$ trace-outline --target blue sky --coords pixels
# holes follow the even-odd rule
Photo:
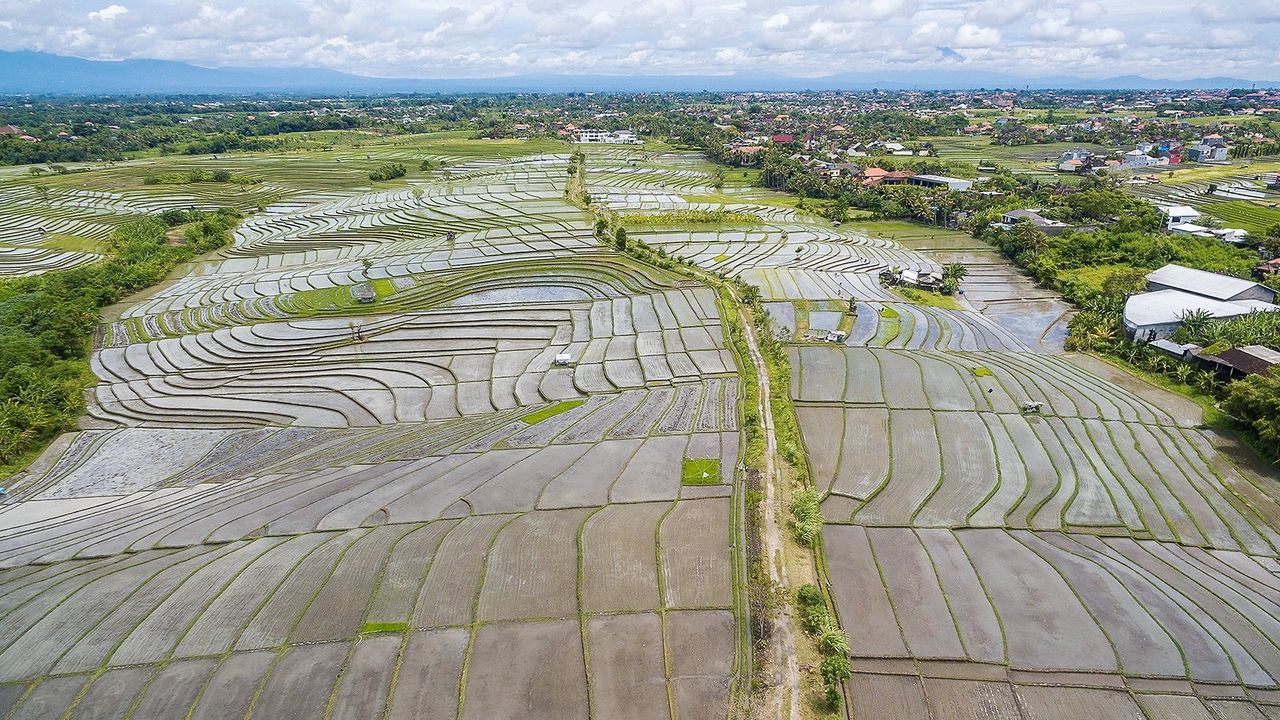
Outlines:
[[[190,0],[31,0],[0,5],[0,50],[37,50],[96,59],[161,58],[212,66],[311,66],[369,75],[405,77],[482,77],[531,73],[718,74],[767,72],[803,77],[872,70],[988,70],[1027,75],[1106,77],[1130,73],[1175,80],[1220,75],[1280,81],[1280,0],[1080,0],[983,0],[871,0],[793,4],[752,0],[542,0],[474,1],[394,0]]]

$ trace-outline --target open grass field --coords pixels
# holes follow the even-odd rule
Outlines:
[[[106,312],[90,363],[98,378],[80,431],[62,436],[27,470],[7,480],[0,524],[0,717],[156,718],[738,718],[748,693],[738,476],[742,453],[738,361],[729,348],[716,294],[706,286],[618,255],[592,237],[590,215],[563,200],[568,148],[558,143],[493,142],[438,135],[401,138],[312,137],[298,152],[202,158],[149,158],[73,175],[4,181],[5,242],[85,261],[116,222],[164,208],[232,204],[250,213],[230,246]],[[589,172],[594,193],[676,193],[705,187],[708,165],[692,154],[593,152]],[[257,185],[146,184],[146,176],[219,167],[263,180]],[[369,183],[367,172],[384,162],[403,162],[410,174],[394,183]],[[40,273],[75,263],[41,255],[0,266]],[[369,282],[376,297],[362,304],[351,289]],[[418,172],[426,157],[445,166]]]
[[[1065,151],[1078,148],[1101,154],[1113,152],[1119,149],[1100,145],[1065,143],[1052,143],[1010,146],[993,144],[991,137],[941,136],[920,139],[933,143],[937,156],[943,160],[961,162],[974,165],[993,165],[1006,168],[1015,173],[1046,176],[1056,176],[1056,159]]]

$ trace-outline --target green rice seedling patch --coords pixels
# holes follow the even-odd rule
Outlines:
[[[407,623],[400,621],[398,622],[395,621],[391,622],[370,622],[364,623],[361,629],[361,634],[401,633],[407,631]]]
[[[542,421],[571,410],[584,404],[585,400],[570,400],[559,403],[527,415],[520,418],[521,421],[529,425],[534,425]]]
[[[880,308],[879,315],[881,320],[878,325],[876,334],[872,341],[871,345],[882,347],[896,339],[901,331],[901,321],[899,313],[891,307]]]
[[[916,304],[950,310],[959,310],[963,309],[955,297],[934,292],[904,287],[893,288],[897,293],[907,300]]]
[[[978,366],[976,367],[970,368],[970,372],[976,377],[989,377],[993,376],[992,370],[984,366]]]
[[[103,244],[90,238],[71,235],[53,234],[47,237],[41,242],[40,246],[62,251],[91,253],[103,251]]]
[[[704,486],[721,484],[721,468],[719,459],[698,459],[684,458],[682,468],[682,485],[693,486]]]

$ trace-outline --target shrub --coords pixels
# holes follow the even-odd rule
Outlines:
[[[793,493],[792,500],[793,528],[797,541],[806,546],[813,547],[821,535],[823,521],[819,504],[818,493],[812,488],[803,488]]]
[[[1256,435],[1264,448],[1272,458],[1280,459],[1280,372],[1273,368],[1270,372],[1251,376],[1231,384],[1228,388],[1223,409],[1246,424]]]
[[[407,171],[404,165],[399,163],[387,163],[369,172],[369,179],[375,181],[387,181],[405,176]]]

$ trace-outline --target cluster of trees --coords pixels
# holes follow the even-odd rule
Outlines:
[[[218,169],[210,171],[197,169],[188,172],[159,175],[146,175],[143,180],[145,185],[172,184],[219,183],[234,183],[242,185],[252,185],[262,183],[261,179],[233,173],[226,169]]]
[[[1228,320],[1216,321],[1205,311],[1196,311],[1186,316],[1175,338],[1178,342],[1195,344],[1208,348],[1215,346],[1228,347],[1241,347],[1251,345],[1263,345],[1274,348],[1280,348],[1280,312],[1255,312]]]
[[[0,136],[0,165],[123,160],[126,153],[158,148],[165,154],[217,154],[235,150],[269,150],[283,148],[281,136],[289,133],[352,129],[371,124],[372,120],[335,114],[313,115],[290,113],[273,118],[265,117],[249,120],[247,114],[220,114],[194,122],[178,106],[140,102],[87,110],[83,107],[54,104],[41,106],[44,111],[35,115],[18,112],[17,108],[2,108],[5,118],[42,142],[22,140],[15,136]]]
[[[70,426],[83,409],[82,389],[93,380],[87,362],[91,337],[99,321],[100,309],[162,280],[174,266],[227,244],[239,214],[229,209],[210,213],[174,211],[125,223],[112,234],[105,259],[87,266],[0,282],[0,464],[12,463]],[[186,225],[180,242],[170,241],[171,227]]]
[[[1233,383],[1228,387],[1222,406],[1224,410],[1248,426],[1253,433],[1262,450],[1280,462],[1280,372],[1273,370],[1267,374],[1255,375]]]
[[[771,147],[762,154],[760,184],[771,189],[792,192],[804,198],[842,200],[850,207],[864,207],[877,204],[881,192],[895,188],[913,190],[920,188],[891,185],[871,189],[863,188],[856,179],[848,178],[827,179],[780,147]],[[864,163],[887,170],[908,170],[918,174],[938,174],[965,177],[974,175],[972,165],[926,157],[878,157],[859,159]]]
[[[737,225],[756,225],[762,222],[761,217],[753,213],[727,210],[722,208],[714,210],[682,210],[648,214],[634,213],[625,215],[622,220],[624,224],[632,226],[651,226],[696,224]]]
[[[405,176],[407,172],[406,168],[403,164],[397,163],[386,163],[369,172],[368,176],[370,180],[377,181],[386,181],[391,180]]]

